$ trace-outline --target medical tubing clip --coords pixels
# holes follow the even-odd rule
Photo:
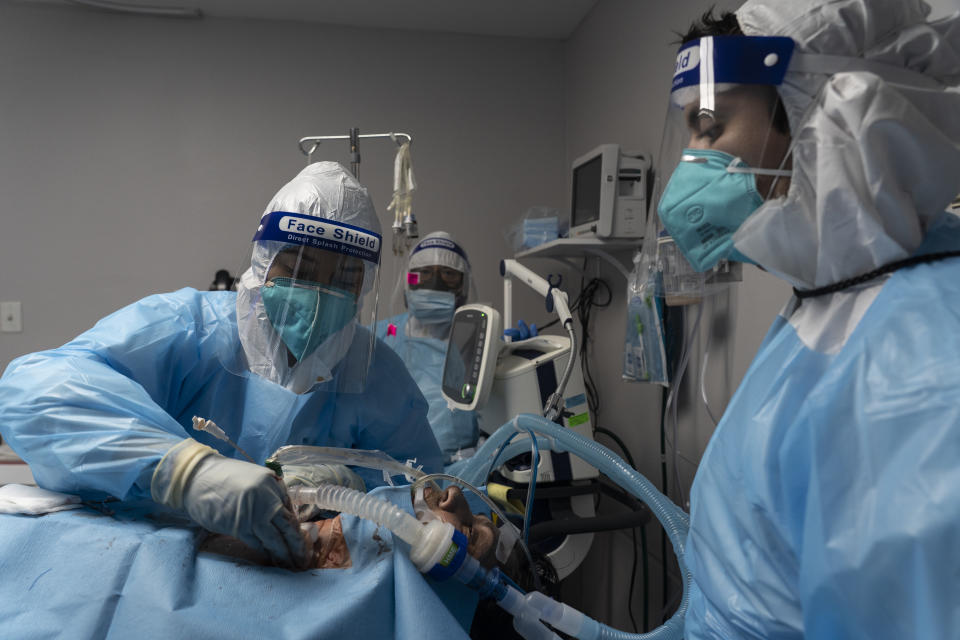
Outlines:
[[[548,288],[545,297],[545,307],[547,312],[551,314],[554,310],[554,303],[553,290],[558,289],[562,283],[562,275],[557,275],[555,283],[553,274],[548,274],[547,278]]]

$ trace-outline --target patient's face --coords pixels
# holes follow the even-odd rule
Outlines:
[[[427,485],[424,489],[424,499],[432,511],[442,520],[451,524],[465,535],[468,541],[468,553],[479,561],[486,569],[497,565],[496,552],[497,543],[500,534],[497,528],[488,517],[478,514],[473,514],[467,501],[460,489],[455,486],[439,491]]]
[[[306,569],[339,569],[352,567],[350,552],[343,534],[341,517],[339,515],[334,518],[301,523],[300,529],[311,551],[311,560]],[[224,534],[210,533],[201,539],[199,550],[241,559],[263,566],[275,566],[265,551],[251,548],[240,540]]]
[[[454,486],[440,491],[429,485],[424,488],[424,499],[432,512],[440,519],[451,524],[465,535],[468,541],[467,552],[488,569],[498,565],[496,554],[500,533],[489,517],[479,514],[474,514],[460,489]],[[313,560],[308,568],[345,568],[351,566],[350,553],[344,538],[340,515],[332,519],[301,523],[301,530],[313,550]],[[212,534],[206,538],[200,546],[201,550],[245,559],[258,564],[269,565],[269,560],[264,553],[252,550],[239,540],[219,534]]]

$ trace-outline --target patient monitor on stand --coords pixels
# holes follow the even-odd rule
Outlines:
[[[455,314],[444,366],[442,390],[450,408],[478,410],[480,430],[490,435],[521,412],[540,415],[589,439],[594,438],[581,370],[577,363],[576,338],[565,292],[514,260],[502,260],[500,273],[504,278],[504,312],[502,325],[500,314],[490,306],[472,304],[458,308]],[[512,326],[512,284],[515,279],[522,281],[545,299],[548,311],[557,313],[569,336],[543,335],[515,342],[503,342],[502,326]],[[536,483],[553,483],[566,486],[588,483],[598,477],[598,471],[575,456],[551,451],[540,457]],[[576,568],[586,555],[592,542],[593,533],[568,535],[547,554],[562,579]],[[588,494],[550,501],[553,519],[594,517],[594,495]],[[523,456],[509,461],[497,470],[505,479],[519,486],[526,486],[530,480],[532,461]]]

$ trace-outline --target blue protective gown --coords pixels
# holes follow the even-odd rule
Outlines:
[[[447,345],[446,341],[428,337],[411,337],[405,334],[408,314],[404,313],[377,323],[377,335],[400,356],[429,405],[428,419],[434,434],[447,462],[458,450],[475,446],[479,435],[476,411],[450,410],[441,392],[442,374]],[[392,323],[398,328],[395,336],[387,336],[387,328]]]
[[[954,258],[898,270],[886,282],[839,350],[821,354],[805,345],[787,319],[780,317],[773,325],[710,442],[694,480],[687,562],[695,584],[686,621],[686,638],[960,638],[960,390],[960,259]],[[920,254],[960,249],[960,220],[948,215],[927,236]]]
[[[426,404],[399,358],[378,341],[364,393],[340,394],[318,390],[299,395],[248,372],[234,375],[224,368],[222,351],[239,348],[235,314],[236,293],[184,290],[150,296],[104,318],[91,329],[60,348],[14,359],[0,381],[0,432],[18,454],[28,462],[40,487],[92,497],[104,493],[124,499],[149,498],[151,476],[158,461],[170,447],[189,436],[213,447],[228,457],[242,457],[227,444],[190,427],[193,415],[213,420],[258,463],[284,443],[379,449],[400,460],[414,458],[428,470],[441,470],[442,458],[426,418]]]

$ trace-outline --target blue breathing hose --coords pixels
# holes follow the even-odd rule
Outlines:
[[[572,431],[533,414],[520,414],[495,432],[466,463],[458,475],[467,482],[479,486],[484,484],[489,470],[500,461],[530,449],[521,442],[508,442],[518,433],[531,431],[543,437],[536,439],[539,449],[567,452],[580,458],[603,473],[612,481],[647,505],[666,531],[678,560],[683,580],[683,591],[679,608],[669,620],[660,627],[648,633],[634,634],[617,630],[590,619],[578,638],[592,638],[646,640],[682,640],[684,617],[689,603],[690,575],[685,563],[685,545],[689,524],[689,516],[656,488],[652,483],[618,456],[603,446]]]
[[[532,430],[526,428],[526,432],[530,435],[531,447],[531,473],[523,523],[523,528],[522,532],[524,544],[529,544],[529,533],[537,478],[537,474],[535,470],[539,469],[540,459],[539,448],[539,444],[535,434]],[[502,444],[493,458],[491,462],[495,462],[500,459],[504,451],[514,438],[522,432],[519,430],[511,434]],[[485,477],[490,475],[493,470],[492,464],[488,469]],[[505,459],[513,458],[512,454]]]

